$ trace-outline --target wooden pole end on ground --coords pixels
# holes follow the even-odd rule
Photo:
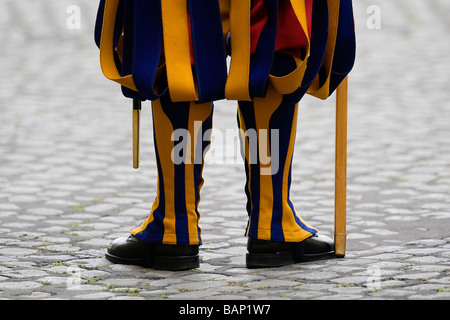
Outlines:
[[[335,250],[335,257],[344,257],[346,249],[346,195],[347,173],[347,124],[348,90],[348,76],[342,82],[337,89],[336,98],[336,138],[335,173],[335,232],[334,236]]]
[[[141,101],[137,100],[134,100],[133,103],[132,125],[133,135],[133,168],[138,169],[139,167],[140,142],[140,117],[141,105]]]

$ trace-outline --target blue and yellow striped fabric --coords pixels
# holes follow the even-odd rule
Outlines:
[[[296,211],[290,197],[291,169],[297,123],[298,103],[306,93],[321,99],[327,99],[352,69],[356,57],[352,0],[100,0],[94,37],[100,50],[100,63],[105,77],[121,85],[123,95],[134,100],[152,100],[155,150],[158,173],[157,195],[150,214],[142,223],[130,232],[149,243],[180,244],[201,244],[198,207],[202,184],[203,157],[209,143],[202,138],[212,127],[213,101],[224,99],[238,100],[238,120],[245,163],[248,224],[245,234],[249,237],[275,241],[300,241],[316,233],[316,229],[305,222]],[[284,35],[301,35],[305,45],[298,49],[299,55],[276,49],[281,28],[287,28],[280,21],[286,14],[286,7],[293,13],[295,30],[282,30]],[[254,10],[264,8],[257,40],[253,38]],[[186,131],[191,139],[174,141],[173,134],[179,129]],[[185,152],[180,163],[173,160],[174,152],[180,145]],[[259,157],[265,150],[270,161]],[[231,56],[228,70],[227,55]],[[276,148],[277,158],[271,151]]]
[[[355,38],[352,5],[351,0],[313,0],[313,19],[309,27],[304,0],[263,0],[267,16],[255,53],[250,51],[250,22],[252,5],[250,0],[214,0],[210,1],[190,0],[100,0],[95,32],[96,42],[100,49],[101,66],[105,76],[126,88],[124,94],[132,99],[155,100],[169,90],[172,101],[196,101],[203,102],[223,99],[251,101],[254,97],[263,97],[270,82],[281,94],[296,94],[298,101],[306,92],[322,99],[328,98],[351,70],[355,59]],[[304,57],[288,57],[296,67],[288,74],[279,74],[276,69],[277,59],[275,48],[280,3],[290,1],[302,32],[308,37]],[[227,75],[226,54],[224,36],[228,31],[231,39],[231,66]]]
[[[200,190],[203,184],[202,172],[203,168],[203,157],[209,142],[205,137],[212,126],[212,120],[213,108],[212,103],[199,104],[194,102],[172,102],[167,94],[154,102],[152,108],[154,124],[154,137],[158,176],[157,196],[152,206],[151,213],[143,223],[132,230],[132,233],[147,242],[153,243],[176,244],[180,243],[187,244],[199,244],[201,241],[198,223],[200,216],[198,209],[200,198]],[[178,129],[182,133],[178,136],[174,136]]]

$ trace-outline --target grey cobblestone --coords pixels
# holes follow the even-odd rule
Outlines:
[[[171,272],[111,264],[104,258],[105,246],[112,240],[125,234],[148,214],[155,191],[156,177],[149,105],[143,107],[141,168],[136,171],[131,168],[131,114],[128,101],[121,96],[119,87],[103,78],[92,33],[97,1],[85,0],[4,0],[0,14],[0,43],[0,59],[4,76],[0,80],[0,299],[162,299],[189,299],[346,300],[381,299],[450,300],[450,104],[449,100],[450,64],[446,53],[450,48],[449,2],[442,0],[354,0],[358,37],[358,59],[350,78],[348,166],[348,245],[346,258],[268,269],[245,269],[246,240],[242,234],[246,223],[243,168],[241,163],[209,163],[204,168],[205,181],[200,208],[203,239],[201,268],[182,272]],[[300,106],[300,120],[294,158],[292,197],[303,218],[323,233],[332,236],[334,203],[334,98],[322,101],[306,96]],[[215,126],[219,131],[235,127],[235,102],[220,101],[216,105]],[[81,29],[67,29],[67,7],[77,4],[81,11]],[[371,29],[366,24],[371,4],[381,9],[381,29]]]

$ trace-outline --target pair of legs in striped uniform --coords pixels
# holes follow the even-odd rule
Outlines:
[[[249,219],[246,235],[253,238],[274,241],[299,242],[318,232],[302,220],[295,209],[289,195],[291,180],[291,167],[297,123],[297,103],[291,101],[271,88],[265,98],[257,98],[253,101],[240,101],[238,109],[238,123],[242,137],[242,146],[245,156],[245,170],[247,178],[245,190],[248,199],[247,208]],[[200,215],[198,208],[202,183],[203,156],[209,143],[204,137],[212,127],[213,103],[171,102],[169,97],[165,96],[153,102],[152,107],[158,174],[158,185],[157,196],[149,216],[142,224],[131,231],[133,235],[146,242],[152,243],[201,245],[200,229],[198,225]],[[259,155],[266,154],[269,149],[272,153],[269,161]],[[174,132],[180,132],[180,137],[174,136]]]
[[[215,10],[225,35],[231,34],[231,65],[228,77],[224,72],[220,30],[215,30],[216,47],[219,59],[208,67],[202,63],[210,58],[204,48],[209,46],[200,35],[210,37],[201,24],[192,24],[199,15],[206,20],[210,17],[196,0],[187,2],[192,6],[190,25],[186,21],[186,12],[177,10],[182,2],[162,1],[162,29],[149,35],[142,26],[148,19],[135,19],[135,40],[145,36],[164,46],[156,50],[146,42],[140,42],[134,48],[138,54],[132,57],[138,61],[143,53],[152,52],[153,65],[151,77],[133,64],[134,74],[111,72],[122,52],[126,55],[126,50],[115,49],[114,55],[105,56],[108,66],[102,69],[107,77],[152,100],[155,151],[158,174],[157,194],[148,217],[131,231],[131,237],[118,239],[109,246],[106,257],[113,262],[142,265],[155,268],[175,270],[194,268],[200,264],[198,254],[201,241],[199,204],[204,155],[210,142],[207,137],[212,127],[213,102],[202,102],[217,100],[217,90],[227,98],[239,100],[237,116],[245,164],[248,223],[245,234],[248,238],[247,267],[274,267],[319,258],[333,257],[333,241],[327,237],[321,236],[299,216],[290,198],[291,170],[297,124],[298,102],[310,87],[317,97],[324,99],[330,95],[341,79],[351,69],[353,56],[345,53],[354,51],[351,0],[325,1],[297,0],[255,0],[247,2],[234,0],[219,0],[221,11]],[[106,52],[120,42],[120,19],[111,19],[115,6],[120,7],[120,0],[106,1],[104,29],[109,30],[99,50]],[[185,35],[192,31],[191,38],[184,37],[183,47],[185,65],[179,65],[178,25],[169,17],[173,12],[184,22]],[[195,102],[179,97],[200,88],[211,90],[212,98]],[[152,82],[159,73],[161,60],[168,64],[158,82]],[[191,69],[195,69],[199,78],[195,84],[184,86],[192,77]],[[166,87],[165,93],[155,97],[156,86]],[[220,78],[212,77],[209,67],[217,68]],[[148,67],[147,54],[141,65]],[[135,10],[134,15],[139,18],[140,10]],[[160,60],[161,51],[165,53],[165,59]],[[136,1],[141,7],[148,2]],[[240,30],[245,30],[246,36],[241,36]],[[158,32],[163,32],[164,42]]]
[[[194,268],[198,266],[198,247],[202,242],[199,224],[200,214],[198,209],[200,198],[200,190],[203,184],[202,172],[205,154],[209,144],[208,133],[212,127],[214,103],[172,102],[168,94],[152,102],[152,111],[154,127],[154,142],[158,174],[157,195],[149,215],[140,225],[130,231],[132,236],[126,240],[120,238],[110,246],[107,256],[113,262],[139,264],[155,268],[176,270]],[[241,146],[245,160],[246,185],[248,224],[244,234],[249,237],[247,260],[247,267],[268,267],[284,265],[308,259],[330,257],[333,253],[331,238],[316,235],[317,230],[306,223],[297,212],[290,198],[291,170],[297,124],[298,103],[278,93],[273,87],[269,87],[266,98],[256,98],[252,101],[239,101],[237,119],[241,135]],[[130,251],[121,252],[125,247],[137,247],[138,253],[133,252],[130,258],[121,259],[120,255],[129,257]]]

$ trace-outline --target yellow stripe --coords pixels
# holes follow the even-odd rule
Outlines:
[[[251,101],[248,85],[249,87],[250,57],[251,48],[250,43],[250,13],[251,1],[245,0],[231,0],[230,5],[230,27],[232,54],[230,69],[225,88],[225,95],[227,99],[232,100]]]
[[[189,35],[187,0],[161,0],[162,12],[165,57],[167,66],[167,74],[170,97],[173,102],[186,101],[197,101],[198,97],[192,72]]]
[[[121,77],[114,61],[114,46],[113,42],[114,32],[114,25],[119,3],[119,0],[106,0],[105,5],[104,16],[100,46],[100,62],[102,71],[105,77],[122,85],[132,90],[137,91],[132,75]]]

